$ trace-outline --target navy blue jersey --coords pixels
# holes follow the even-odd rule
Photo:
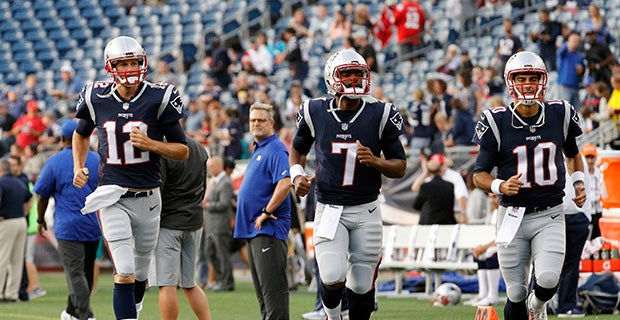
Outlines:
[[[399,138],[404,132],[404,125],[402,116],[395,106],[381,102],[373,98],[364,98],[362,106],[354,111],[327,111],[334,108],[335,101],[331,99],[314,99],[305,101],[297,115],[297,124],[298,130],[292,146],[302,154],[307,154],[314,142],[317,162],[317,170],[316,175],[319,201],[326,204],[349,205],[356,205],[370,202],[376,200],[381,187],[381,174],[377,169],[361,164],[357,159],[357,139],[363,145],[371,149],[375,156],[380,156],[382,152],[386,159],[406,159],[406,155]]]
[[[506,206],[514,206],[525,207],[542,206],[562,202],[566,170],[562,153],[569,157],[577,156],[578,150],[574,139],[582,133],[578,115],[572,106],[565,101],[557,100],[552,100],[544,103],[544,108],[540,108],[539,113],[533,117],[521,118],[526,124],[521,123],[507,107],[498,107],[484,111],[478,121],[472,141],[491,155],[489,163],[478,157],[473,172],[491,172],[494,166],[498,167],[497,178],[507,180],[512,176],[519,173],[523,174],[520,180],[524,182],[523,188],[514,196],[501,196],[501,205]]]
[[[154,152],[144,151],[132,146],[129,134],[134,127],[138,127],[141,131],[146,132],[149,138],[160,141],[164,139],[163,127],[176,123],[182,116],[183,103],[178,91],[173,85],[162,83],[157,84],[146,82],[142,84],[137,95],[129,101],[125,101],[114,90],[111,94],[112,82],[95,82],[87,84],[81,92],[77,107],[76,117],[87,121],[96,128],[99,143],[98,152],[100,156],[99,177],[99,185],[112,184],[135,188],[152,188],[159,187],[161,183],[159,164],[159,155]],[[185,144],[187,141],[171,141],[167,142],[180,142]],[[80,134],[90,134],[90,132],[80,132]]]

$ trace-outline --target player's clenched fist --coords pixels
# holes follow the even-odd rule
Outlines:
[[[77,170],[74,173],[73,185],[79,188],[85,187],[84,186],[88,180],[88,176],[89,172],[88,168],[81,168]]]
[[[296,179],[293,182],[296,194],[300,196],[304,196],[307,195],[310,190],[311,184],[309,183],[315,179],[315,177],[313,176],[300,175],[294,178]]]
[[[358,141],[356,141],[357,147],[357,158],[359,162],[368,166],[374,166],[374,162],[377,157],[373,154],[371,149],[361,144],[358,139]]]

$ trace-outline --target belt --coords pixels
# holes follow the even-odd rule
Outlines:
[[[557,203],[544,206],[528,207],[527,206],[524,213],[527,214],[544,211],[552,208],[556,206],[561,204],[561,202],[559,203]]]
[[[128,191],[119,198],[137,198],[146,197],[150,196],[154,194],[154,191],[152,190],[148,190],[146,191],[142,191],[136,192],[132,191]]]

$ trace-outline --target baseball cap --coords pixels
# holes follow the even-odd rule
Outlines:
[[[584,156],[592,156],[596,157],[597,155],[597,149],[595,145],[591,143],[587,143],[582,147],[581,152]]]
[[[27,103],[27,110],[32,110],[37,111],[39,110],[37,102],[34,100],[32,100]]]
[[[594,83],[594,78],[592,76],[588,76],[584,81],[583,85],[586,87],[589,86]]]
[[[68,138],[72,138],[74,132],[77,126],[77,121],[73,120],[74,119],[69,119],[64,122],[61,126],[61,133],[63,137]]]
[[[439,162],[442,166],[445,162],[445,159],[443,155],[439,154],[433,154],[429,159],[429,161],[434,161],[432,160]]]
[[[60,70],[62,72],[68,72],[73,74],[74,73],[74,69],[69,65],[66,65],[66,64],[62,66]]]

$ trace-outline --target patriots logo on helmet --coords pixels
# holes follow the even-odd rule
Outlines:
[[[475,133],[478,139],[482,139],[482,137],[486,132],[489,128],[490,127],[481,122],[483,121],[479,121],[476,125],[475,129]]]

